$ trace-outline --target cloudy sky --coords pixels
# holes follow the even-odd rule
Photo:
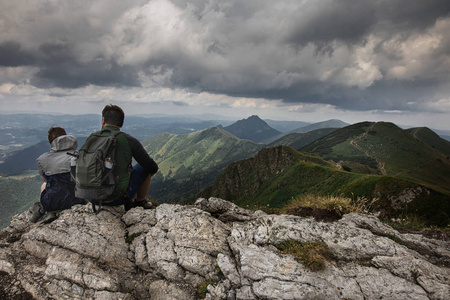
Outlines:
[[[146,113],[186,114],[207,112],[241,118],[256,114],[263,118],[282,120],[319,121],[335,118],[351,123],[366,120],[372,121],[383,120],[405,125],[426,126],[439,129],[450,129],[450,0],[283,0],[94,0],[61,1],[55,0],[0,0],[0,107],[2,112],[25,111],[84,113],[99,113],[106,103],[120,104],[127,114]]]

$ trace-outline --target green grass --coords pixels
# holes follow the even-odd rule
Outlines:
[[[299,162],[281,174],[276,175],[262,184],[258,192],[248,199],[248,201],[264,205],[268,205],[279,208],[283,206],[293,198],[299,195],[306,194],[325,195],[342,194],[341,190],[346,190],[345,185],[359,179],[362,175],[350,173],[311,163]],[[240,199],[236,199],[235,203],[246,205],[252,203],[245,203]],[[352,191],[347,192],[349,197]]]
[[[450,236],[450,224],[446,227],[442,228],[443,227],[430,226],[422,217],[412,214],[403,214],[384,222],[389,225],[393,228],[401,232],[422,232],[429,231],[440,232],[444,235]]]
[[[177,135],[162,134],[144,141],[145,148],[158,164],[160,168],[160,172],[167,178],[175,178],[184,176],[188,173],[203,172],[218,165],[224,165],[239,159],[246,158],[261,149],[261,145],[256,144],[247,140],[241,140],[218,128],[211,128],[189,134]]]
[[[317,153],[325,159],[331,159],[337,162],[341,160],[348,170],[352,170],[352,163],[362,164],[369,167],[368,172],[372,174],[371,168],[380,173],[425,185],[444,194],[450,195],[450,161],[447,157],[450,150],[450,144],[440,138],[430,130],[408,131],[403,130],[391,123],[381,122],[376,123],[364,122],[340,129],[306,146],[301,150],[311,153]],[[364,170],[353,165],[353,169],[362,174]]]
[[[205,299],[207,292],[207,288],[210,284],[214,284],[214,281],[210,279],[206,279],[198,286],[197,291],[197,299]]]
[[[414,213],[424,218],[430,225],[445,226],[450,222],[450,196],[409,181],[392,176],[371,175],[355,173],[339,170],[330,163],[320,159],[319,157],[293,153],[294,150],[281,145],[280,147],[265,149],[253,158],[237,162],[231,165],[216,179],[215,183],[200,195],[205,198],[213,196],[228,200],[242,207],[256,209],[267,207],[271,209],[280,209],[294,198],[304,195],[343,197],[354,199],[360,198],[369,200],[378,199],[372,206],[374,210],[383,212],[381,217],[389,219],[403,213]],[[392,198],[396,199],[407,196],[410,190],[415,192],[415,199],[398,208],[392,206]],[[277,154],[286,157],[284,164],[274,158]]]
[[[325,269],[326,265],[325,263],[330,255],[328,248],[324,243],[316,242],[310,242],[304,243],[292,240],[289,240],[276,245],[275,246],[279,252],[284,254],[288,254],[292,255],[299,261],[307,268],[313,271],[320,271]]]
[[[368,213],[376,200],[376,199],[369,200],[365,198],[357,197],[355,200],[349,197],[335,196],[319,196],[308,194],[304,194],[306,195],[301,195],[294,198],[280,210],[282,213],[286,213],[291,210],[297,207],[305,207],[318,208],[337,211],[341,215],[348,213]]]
[[[219,173],[229,164],[238,160],[250,157],[258,152],[263,146],[247,140],[241,140],[221,129],[217,128],[211,128],[183,135],[167,134],[161,134],[148,139],[143,142],[144,147],[151,157],[158,163],[159,171],[152,181],[150,193],[161,202],[180,203],[189,199],[202,190],[208,185],[212,183]]]

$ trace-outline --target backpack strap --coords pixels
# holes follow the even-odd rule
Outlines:
[[[75,183],[76,183],[76,159],[78,156],[78,151],[74,151],[70,152],[67,152],[66,154],[71,156],[70,165],[70,173],[71,181]]]

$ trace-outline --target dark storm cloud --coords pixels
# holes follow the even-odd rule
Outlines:
[[[417,29],[421,30],[435,24],[437,19],[449,17],[450,11],[450,1],[440,0],[425,0],[427,1],[419,0],[384,0],[379,2],[378,13],[380,20],[386,20],[395,25],[397,30],[402,29],[409,31]]]
[[[407,82],[392,84],[387,81],[380,81],[376,83],[364,90],[354,87],[341,88],[343,86],[335,85],[325,86],[318,82],[310,81],[308,82],[303,82],[284,90],[277,90],[273,89],[265,91],[253,92],[243,92],[231,93],[231,95],[239,97],[254,97],[270,99],[283,99],[284,102],[293,104],[298,103],[312,103],[331,104],[329,103],[339,104],[339,108],[349,110],[371,110],[381,108],[385,110],[416,110],[408,105],[412,98],[419,96],[427,96],[425,90],[419,84]]]
[[[28,83],[41,88],[61,87],[69,89],[90,85],[124,87],[160,87],[255,98],[280,99],[288,103],[316,103],[331,104],[343,109],[418,109],[425,98],[436,100],[448,97],[450,75],[450,0],[444,0],[310,0],[232,0],[228,1],[208,0],[137,0],[132,2],[99,0],[50,4],[9,2],[7,9],[0,13],[0,67],[11,68],[24,66],[33,67]],[[8,81],[8,76],[20,76],[8,69],[0,80]]]
[[[0,66],[7,67],[15,67],[19,66],[32,65],[36,62],[36,58],[33,54],[23,50],[20,44],[16,42],[12,41],[7,41],[0,44]]]
[[[312,43],[319,47],[323,47],[332,42],[338,40],[348,43],[359,43],[364,42],[366,35],[370,33],[375,33],[379,30],[391,34],[412,34],[430,27],[439,19],[449,17],[450,11],[450,1],[436,0],[425,1],[421,0],[413,0],[409,1],[403,0],[364,1],[356,0],[342,0],[340,1],[318,1],[312,5],[297,10],[298,16],[294,13],[289,35],[287,37],[287,42],[302,46]]]
[[[306,9],[298,9],[291,18],[290,32],[286,40],[289,43],[300,46],[304,46],[310,43],[314,44],[319,48],[323,48],[332,41],[339,40],[350,43],[360,43],[376,22],[376,11],[371,2],[356,0],[344,0],[342,1],[329,1],[319,2],[315,5],[308,6]]]
[[[140,86],[137,74],[135,69],[128,66],[120,66],[113,60],[108,60],[98,57],[93,61],[83,62],[79,61],[69,45],[61,44],[44,44],[34,53],[23,50],[23,47],[17,42],[8,41],[0,44],[0,66],[7,67],[34,66],[40,70],[31,78],[30,83],[38,87],[45,88],[53,87],[74,88],[82,87],[91,84],[103,86]]]
[[[44,44],[39,49],[39,59],[35,64],[40,68],[31,80],[31,84],[37,87],[44,88],[58,87],[67,88],[79,88],[90,84],[102,86],[139,86],[139,82],[136,70],[128,66],[120,66],[113,60],[109,60],[99,57],[92,61],[82,62],[78,59],[69,45],[65,44]]]

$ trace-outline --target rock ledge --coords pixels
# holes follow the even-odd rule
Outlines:
[[[118,207],[106,207],[97,215],[93,214],[90,207],[79,205],[62,212],[57,220],[47,225],[32,224],[27,221],[28,211],[22,214],[0,233],[0,298],[6,299],[199,299],[199,286],[207,286],[205,299],[446,299],[450,293],[450,242],[441,240],[431,239],[415,234],[401,234],[372,216],[349,213],[337,222],[327,223],[318,222],[313,219],[286,215],[269,215],[240,208],[229,202],[217,198],[201,199],[192,206],[162,204],[153,210],[133,209],[127,212]],[[328,246],[332,258],[327,262],[324,270],[315,272],[306,268],[291,255],[278,252],[274,245],[288,240],[303,242],[320,241]]]

